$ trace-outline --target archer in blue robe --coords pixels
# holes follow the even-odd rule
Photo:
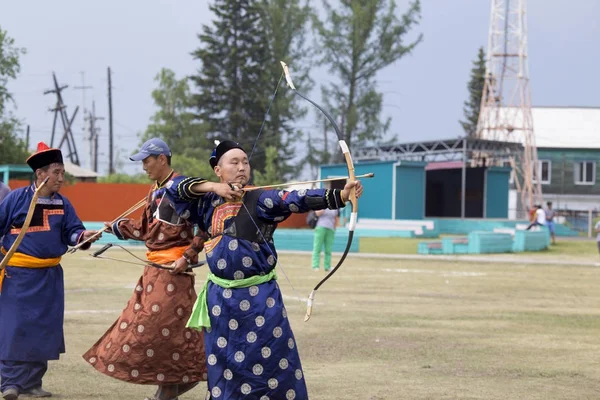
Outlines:
[[[69,245],[73,246],[77,244],[85,229],[70,202],[62,195],[56,193],[49,197],[38,197],[30,225],[14,256],[9,260],[0,289],[0,371],[1,383],[0,388],[3,393],[8,388],[16,388],[22,393],[41,386],[43,376],[47,369],[47,360],[57,360],[60,354],[66,352],[63,333],[64,307],[64,293],[63,270],[58,262],[55,266],[31,268],[10,266],[12,262],[18,258],[38,262],[42,265],[46,259],[58,259],[67,251]],[[3,254],[11,247],[24,223],[28,209],[34,194],[35,186],[31,185],[11,192],[0,205],[0,237],[4,235],[2,242]],[[89,247],[88,243],[81,248]]]
[[[212,282],[208,283],[206,298],[211,327],[204,329],[204,335],[208,369],[208,399],[221,400],[255,399],[259,400],[307,400],[308,396],[297,345],[289,322],[279,286],[274,279],[253,286],[241,288],[224,288]],[[179,214],[198,224],[201,230],[208,232],[210,238],[205,244],[207,263],[212,274],[229,281],[240,280],[256,276],[266,276],[274,271],[277,261],[277,253],[271,236],[278,223],[286,219],[293,213],[305,213],[311,209],[336,208],[344,207],[339,190],[316,189],[294,191],[260,190],[245,192],[243,202],[228,202],[212,192],[201,196],[189,189],[195,183],[202,183],[203,179],[178,177],[167,190],[167,194],[172,200]]]

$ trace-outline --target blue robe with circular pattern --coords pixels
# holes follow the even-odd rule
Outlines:
[[[277,281],[273,280],[250,288],[226,289],[209,282],[207,300],[211,324],[204,334],[208,368],[208,399],[307,400],[308,396],[298,350]],[[181,192],[175,183],[168,190],[179,214],[188,216],[213,238],[204,243],[210,272],[221,278],[232,280],[267,274],[276,267],[277,253],[272,242],[259,243],[220,234],[227,228],[243,206],[241,202],[226,202],[214,193],[208,193],[196,201],[186,201],[181,198]],[[306,197],[325,197],[325,189],[289,191],[266,190],[259,196],[256,212],[259,218],[269,222],[280,222],[290,216],[292,212],[308,212]]]

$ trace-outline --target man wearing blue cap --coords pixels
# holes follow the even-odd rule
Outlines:
[[[150,262],[175,267],[173,271],[146,266],[130,300],[119,318],[83,357],[97,370],[111,377],[133,383],[158,385],[157,392],[146,400],[173,400],[207,378],[207,374],[202,333],[185,327],[195,300],[194,277],[184,273],[190,264],[196,263],[206,236],[201,230],[194,236],[194,224],[187,219],[190,215],[177,215],[171,202],[165,195],[166,189],[172,185],[177,174],[171,167],[171,151],[165,142],[157,138],[152,138],[144,143],[138,153],[129,157],[133,161],[142,161],[143,169],[151,180],[155,181],[150,190],[144,212],[139,220],[122,219],[109,226],[109,230],[121,240],[125,239],[144,241],[147,248],[147,258]]]

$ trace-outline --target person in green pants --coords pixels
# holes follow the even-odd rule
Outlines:
[[[316,213],[318,220],[315,229],[312,260],[312,270],[319,270],[320,262],[320,256],[322,249],[324,253],[324,270],[327,271],[331,268],[331,257],[335,233],[335,229],[337,225],[339,216],[339,211],[337,210],[323,209],[325,210],[317,210]]]

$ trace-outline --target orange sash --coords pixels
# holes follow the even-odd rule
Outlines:
[[[9,266],[13,267],[30,268],[44,268],[53,267],[58,266],[61,260],[61,257],[49,258],[42,259],[29,255],[23,253],[15,252],[11,258],[9,262]],[[1,291],[2,285],[5,274],[5,270],[3,268],[0,272],[0,293]],[[5,255],[8,251],[1,247],[0,251]]]
[[[175,247],[163,250],[147,251],[147,259],[152,262],[159,264],[163,264],[168,265],[180,258],[188,247],[189,246],[182,246],[178,247]]]

